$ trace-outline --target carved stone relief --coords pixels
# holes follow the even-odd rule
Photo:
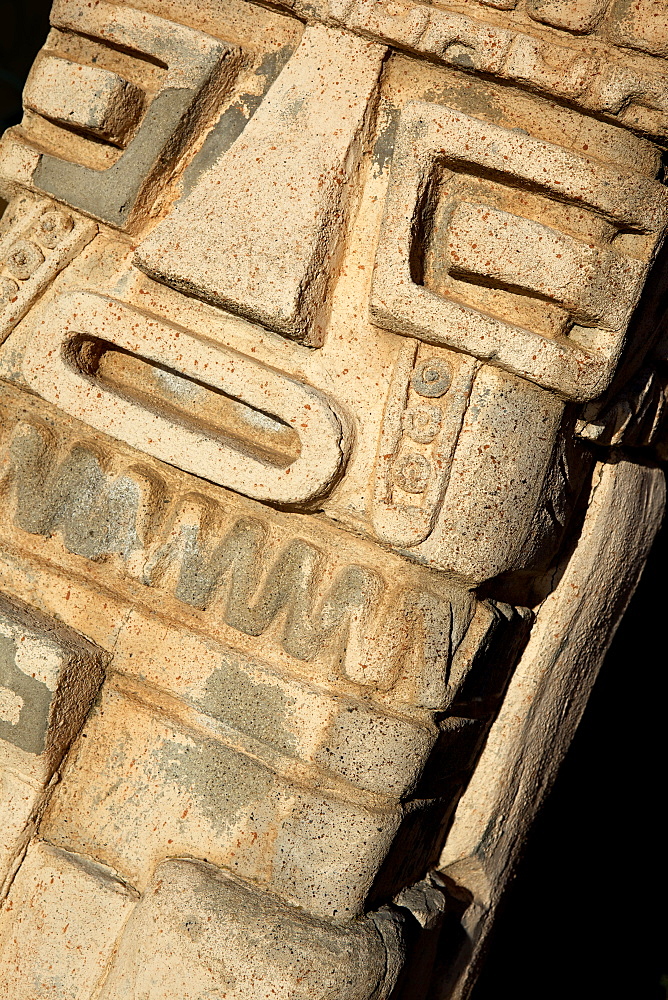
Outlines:
[[[25,86],[25,118],[0,140],[0,184],[9,204],[0,223],[0,813],[0,996],[8,999],[299,1000],[463,1000],[471,994],[509,874],[572,737],[608,643],[637,583],[664,509],[666,346],[662,244],[668,216],[660,159],[668,127],[665,31],[654,3],[524,0],[426,4],[392,0],[131,0],[56,0],[50,33]]]

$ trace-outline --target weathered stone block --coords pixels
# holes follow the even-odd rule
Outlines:
[[[528,7],[529,16],[537,21],[575,33],[588,33],[597,25],[609,5],[607,0],[551,0],[530,0]]]
[[[502,287],[526,291],[556,302],[581,322],[597,324],[606,329],[617,330],[627,323],[629,316],[637,301],[646,269],[642,261],[621,255],[612,250],[597,247],[541,224],[485,205],[465,202],[455,208],[448,232],[447,254],[451,274],[497,282]]]
[[[281,776],[268,765],[237,749],[232,741],[222,742],[223,734],[191,729],[110,689],[88,723],[86,735],[50,803],[40,830],[53,844],[90,855],[124,873],[137,887],[143,887],[159,859],[170,854],[200,857],[233,870],[316,915],[341,920],[360,913],[366,895],[401,819],[399,803],[369,795],[348,802],[339,794],[324,794],[318,789]]]
[[[244,734],[265,745],[268,756],[278,751],[297,761],[325,768],[364,790],[400,797],[412,787],[438,733],[428,719],[384,711],[382,705],[329,691],[302,679],[279,674],[266,665],[177,629],[163,631],[159,649],[152,648],[146,637],[150,624],[142,615],[132,614],[119,634],[114,653],[114,667],[123,673],[169,691],[239,735]]]
[[[144,98],[141,89],[119,76],[99,66],[87,66],[56,56],[46,54],[33,65],[24,92],[24,105],[46,117],[74,128],[82,129],[115,144],[121,144],[137,126],[143,108]]]
[[[110,870],[88,859],[61,851],[45,843],[36,842],[31,845],[12,885],[11,891],[0,915],[0,997],[7,1000],[90,1000],[94,990],[104,977],[116,940],[135,904],[137,894]]]
[[[411,102],[403,109],[376,261],[370,309],[373,320],[397,332],[454,348],[481,358],[570,399],[583,401],[599,395],[609,384],[623,345],[625,329],[612,339],[603,330],[596,341],[588,334],[580,344],[574,330],[570,337],[544,337],[532,329],[498,316],[474,300],[463,305],[461,288],[435,293],[417,274],[420,250],[415,238],[429,239],[438,173],[444,169],[462,177],[477,168],[496,175],[505,175],[509,185],[527,185],[549,199],[587,206],[619,226],[642,232],[659,231],[668,216],[668,195],[657,182],[523,134],[480,121],[441,105]],[[622,283],[629,312],[634,304],[640,277],[647,271],[630,260]],[[493,274],[483,276],[493,284],[494,264],[489,264]],[[451,197],[454,210],[462,195]]]
[[[19,603],[0,596],[0,766],[11,769],[42,786],[46,785],[61,762],[71,742],[79,732],[103,678],[105,657],[92,643]]]
[[[0,770],[0,887],[20,856],[20,852],[30,834],[30,822],[40,798],[40,790],[22,780],[10,771]]]
[[[668,20],[665,3],[661,0],[615,0],[607,27],[610,35],[619,44],[664,57],[668,54]]]
[[[50,23],[67,37],[72,35],[95,40],[101,45],[131,53],[140,69],[147,60],[166,69],[162,83],[153,94],[137,129],[142,88],[128,83],[119,74],[107,73],[97,65],[97,57],[77,64],[86,98],[77,85],[75,107],[71,99],[67,52],[49,51],[44,70],[38,65],[28,87],[28,98],[39,111],[66,125],[68,119],[107,141],[128,142],[121,155],[103,168],[81,149],[81,140],[74,145],[69,158],[62,156],[63,144],[72,146],[70,129],[61,128],[59,140],[40,147],[37,157],[18,153],[13,143],[25,143],[25,134],[17,131],[2,143],[14,149],[5,161],[3,173],[94,217],[116,226],[126,226],[145,203],[155,199],[164,180],[163,171],[169,169],[201,135],[211,116],[211,101],[221,100],[238,73],[240,53],[237,48],[211,36],[144,11],[100,0],[93,4],[70,0],[58,0],[53,7]],[[129,106],[127,117],[121,105]]]
[[[321,308],[330,278],[335,269],[348,209],[348,198],[362,151],[369,105],[378,84],[384,48],[332,29],[308,27],[298,48],[238,141],[207,172],[184,203],[142,243],[137,250],[138,266],[157,279],[262,322],[287,335],[314,345],[322,343],[324,315]]]
[[[229,874],[204,863],[185,859],[166,861],[160,864],[125,930],[110,974],[99,1000],[125,1000],[129,997],[151,996],[165,1000],[223,1000],[232,996],[237,1000],[259,1000],[268,996],[281,1000],[327,1000],[334,996],[352,1000],[385,1000],[392,991],[401,954],[401,918],[388,912],[339,927],[315,920],[242,883]]]

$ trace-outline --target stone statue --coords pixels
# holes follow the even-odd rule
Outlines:
[[[666,272],[660,247],[668,216],[660,153],[668,134],[668,18],[663,0],[266,0],[55,0],[51,31],[25,85],[25,117],[0,143],[0,181],[7,202],[0,235],[0,477],[3,511],[0,526],[0,998],[19,1000],[465,1000],[475,983],[491,925],[532,823],[572,738],[605,650],[638,581],[664,507]]]

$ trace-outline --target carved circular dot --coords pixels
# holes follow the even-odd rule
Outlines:
[[[55,209],[44,212],[38,221],[36,235],[40,242],[45,246],[51,249],[55,248],[62,239],[73,227],[73,218],[68,214]]]
[[[431,358],[421,362],[414,371],[411,379],[411,383],[415,391],[422,396],[434,398],[442,396],[450,386],[452,379],[450,368],[443,360]]]
[[[13,276],[21,280],[27,280],[34,272],[44,260],[44,256],[36,245],[26,240],[19,240],[14,245],[7,259],[6,266]]]
[[[425,405],[418,405],[405,411],[403,419],[404,430],[411,439],[419,443],[426,444],[432,441],[441,427],[442,417],[441,411],[437,406]]]
[[[393,472],[393,479],[400,488],[409,493],[423,493],[426,487],[431,473],[431,464],[424,456],[416,452],[408,452],[400,457],[395,464]]]
[[[4,276],[0,276],[0,310],[8,305],[9,305],[16,296],[18,292],[18,286],[16,282],[10,278]]]

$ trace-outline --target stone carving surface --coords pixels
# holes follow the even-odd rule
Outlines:
[[[75,218],[52,202],[38,200],[27,206],[21,202],[7,210],[10,217],[14,216],[17,220],[8,226],[0,239],[0,260],[2,267],[0,278],[0,340],[4,340],[16,324],[60,271],[72,260],[95,235],[95,225],[80,217]]]
[[[57,0],[52,13],[53,31],[47,41],[47,52],[37,62],[27,85],[26,106],[63,127],[76,127],[115,146],[125,146],[120,156],[103,169],[61,158],[58,152],[35,152],[27,175],[20,179],[91,216],[120,226],[130,221],[150,185],[164,183],[169,166],[196,135],[195,98],[205,105],[218,99],[233,78],[239,58],[238,50],[202,33],[131,8],[97,0],[92,4],[69,0]],[[62,58],[71,45],[80,57],[84,54],[72,45],[72,36],[100,40],[107,46],[128,50],[137,56],[130,68],[140,77],[146,61],[167,67],[159,88],[150,77],[146,88],[100,67]],[[142,118],[134,136],[130,137],[138,118]],[[91,62],[95,64],[100,56],[93,51]]]
[[[117,74],[98,66],[87,66],[59,57],[45,54],[34,66],[24,92],[24,106],[46,118],[89,132],[115,145],[122,145],[136,126],[143,110],[143,95],[138,87]]]
[[[50,33],[25,85],[25,118],[0,140],[0,190],[8,204],[0,231],[0,998],[260,1000],[465,1000],[472,994],[489,932],[538,808],[570,743],[608,642],[634,589],[664,510],[667,405],[664,239],[668,205],[660,160],[668,129],[662,5],[591,0],[478,0],[425,4],[402,0],[116,0],[56,0]]]
[[[37,840],[30,847],[12,887],[4,910],[0,917],[0,961],[3,971],[3,989],[17,1000],[31,1000],[37,989],[42,996],[56,996],[71,1000],[90,995],[103,976],[115,942],[136,901],[136,895],[113,872],[85,858],[67,854]],[[23,961],[26,954],[33,954],[36,968],[32,969]]]
[[[467,202],[465,185],[457,198],[458,182],[440,174],[439,184],[453,203],[447,237],[448,271],[456,277],[480,276],[495,285],[554,300],[564,306],[563,323],[555,338],[536,337],[533,333],[460,303],[466,291],[459,282],[451,296],[437,296],[421,281],[414,242],[428,239],[419,215],[434,211],[433,175],[437,166],[447,171],[449,163],[468,164],[495,175],[509,175],[510,184],[529,186],[550,196],[589,207],[611,221],[639,231],[655,231],[665,225],[668,199],[662,186],[639,177],[636,182],[612,167],[576,156],[539,141],[471,119],[451,109],[409,104],[402,116],[382,236],[379,243],[371,308],[374,319],[396,331],[443,344],[488,360],[570,398],[584,400],[598,396],[609,386],[623,343],[621,334],[612,339],[607,331],[624,331],[646,270],[640,261],[596,248],[513,214],[495,212],[491,205]],[[597,341],[587,329],[588,350],[579,344],[572,320],[604,326]],[[605,315],[604,300],[615,289],[615,308]]]
[[[378,999],[389,997],[398,969],[386,963],[387,943],[398,946],[401,917],[382,911],[348,929],[320,923],[281,907],[274,901],[206,864],[186,860],[166,862],[156,870],[155,880],[144,895],[121,941],[120,958],[101,995],[106,1000],[150,990],[167,1000],[192,1000],[203,995],[222,999],[230,981],[240,998],[254,997],[259,989],[269,989],[276,997],[303,998],[334,993],[352,998],[367,996],[370,985]],[[150,960],[158,939],[160,951],[170,955],[159,963]],[[259,951],[264,955],[260,968],[255,961]]]
[[[253,497],[288,504],[304,503],[324,493],[338,474],[346,455],[346,427],[321,393],[234,351],[195,339],[186,331],[107,298],[84,293],[60,298],[43,321],[49,333],[34,345],[37,353],[26,357],[26,376],[31,386],[45,398],[57,403],[62,409],[162,460]],[[189,429],[186,421],[193,393],[202,389],[212,397],[215,390],[245,405],[248,432],[238,445],[224,442],[225,426],[205,432],[206,416]],[[167,383],[174,399],[173,418],[159,411],[144,390],[149,371]],[[294,430],[299,457],[273,453],[271,433],[263,447],[262,430],[266,425],[276,438],[280,425]],[[122,359],[115,365],[110,346]],[[186,407],[179,407],[179,395],[186,400]]]
[[[0,880],[4,881],[11,873],[32,826],[46,802],[48,787],[69,746],[80,730],[103,679],[105,658],[101,651],[86,640],[52,621],[45,620],[22,603],[0,596],[0,772],[2,832],[0,836]]]
[[[355,177],[363,150],[364,134],[385,50],[333,29],[307,28],[299,46],[246,129],[229,151],[203,176],[185,203],[138,248],[139,266],[159,279],[259,320],[280,331],[315,345],[322,341],[324,328],[320,316],[326,297],[328,276],[336,265],[347,204],[354,195]],[[258,191],[271,176],[277,178],[265,191],[261,205],[257,200]]]

